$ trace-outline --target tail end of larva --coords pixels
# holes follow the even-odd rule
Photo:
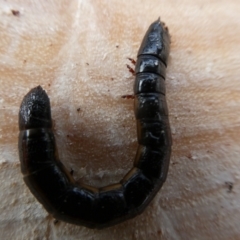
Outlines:
[[[19,114],[19,129],[22,130],[30,129],[35,128],[51,128],[52,126],[51,116],[50,101],[46,92],[42,89],[41,85],[30,90],[23,99],[23,100],[20,107]]]

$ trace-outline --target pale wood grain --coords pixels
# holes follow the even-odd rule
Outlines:
[[[240,239],[240,233],[240,163],[240,79],[240,2],[236,0],[228,1],[202,1],[198,0],[170,1],[145,0],[119,1],[79,1],[58,0],[46,1],[23,0],[7,1],[1,0],[0,5],[0,209],[0,227],[1,239],[205,239]],[[136,149],[136,131],[132,100],[124,100],[120,96],[132,93],[133,78],[126,68],[127,57],[135,57],[141,41],[148,27],[159,15],[168,26],[172,37],[171,52],[166,82],[167,96],[174,144],[168,179],[161,191],[142,215],[119,225],[99,231],[62,223],[54,225],[53,220],[31,194],[23,182],[19,167],[17,147],[18,129],[18,109],[23,96],[33,87],[40,85],[45,88],[51,99],[54,126],[60,158],[69,169],[73,167],[75,178],[97,186],[119,181],[132,165]],[[230,193],[226,182],[234,183]],[[11,10],[19,11],[15,16]]]

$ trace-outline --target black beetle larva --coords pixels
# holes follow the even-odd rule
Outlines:
[[[95,188],[90,186],[77,184],[58,158],[56,153],[55,138],[52,129],[50,102],[46,92],[39,86],[31,90],[24,98],[20,107],[19,116],[19,152],[22,172],[25,182],[32,193],[50,214],[56,219],[70,223],[95,228],[104,228],[134,217],[143,211],[159,190],[166,179],[167,175],[172,145],[167,106],[165,96],[165,73],[169,52],[170,39],[168,29],[158,20],[151,24],[143,40],[138,53],[135,71],[136,77],[134,88],[135,99],[134,108],[137,124],[138,147],[133,167],[119,183],[101,188]]]

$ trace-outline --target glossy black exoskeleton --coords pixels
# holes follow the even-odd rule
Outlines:
[[[133,167],[119,183],[101,188],[95,188],[90,186],[77,184],[58,158],[52,126],[50,102],[46,92],[39,86],[31,90],[24,98],[21,105],[19,115],[19,152],[22,172],[25,182],[32,193],[50,214],[56,219],[70,223],[95,228],[108,227],[140,214],[154,197],[166,179],[167,175],[171,151],[171,134],[168,116],[168,111],[165,96],[165,73],[169,52],[170,39],[168,29],[158,20],[151,24],[144,38],[139,50],[135,69],[136,77],[134,88],[135,100],[134,108],[137,124],[138,147]]]

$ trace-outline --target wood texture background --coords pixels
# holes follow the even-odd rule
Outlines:
[[[150,239],[192,239],[212,239],[220,240],[240,238],[240,80],[240,4],[239,0],[225,1],[185,0],[181,1],[137,0],[126,1],[64,0],[39,1],[33,0],[0,1],[0,194],[0,239]],[[23,182],[20,171],[17,146],[18,138],[18,111],[22,98],[32,88],[40,84],[46,90],[51,100],[53,119],[60,159],[70,169],[74,169],[74,177],[80,181],[99,186],[119,181],[132,165],[136,150],[136,129],[133,111],[133,101],[120,98],[126,94],[132,94],[133,77],[127,70],[128,57],[136,58],[136,54],[147,28],[159,16],[168,25],[172,39],[170,59],[166,80],[167,98],[174,144],[168,178],[162,189],[142,215],[116,226],[99,231],[63,223],[54,224],[53,220],[31,194]]]

